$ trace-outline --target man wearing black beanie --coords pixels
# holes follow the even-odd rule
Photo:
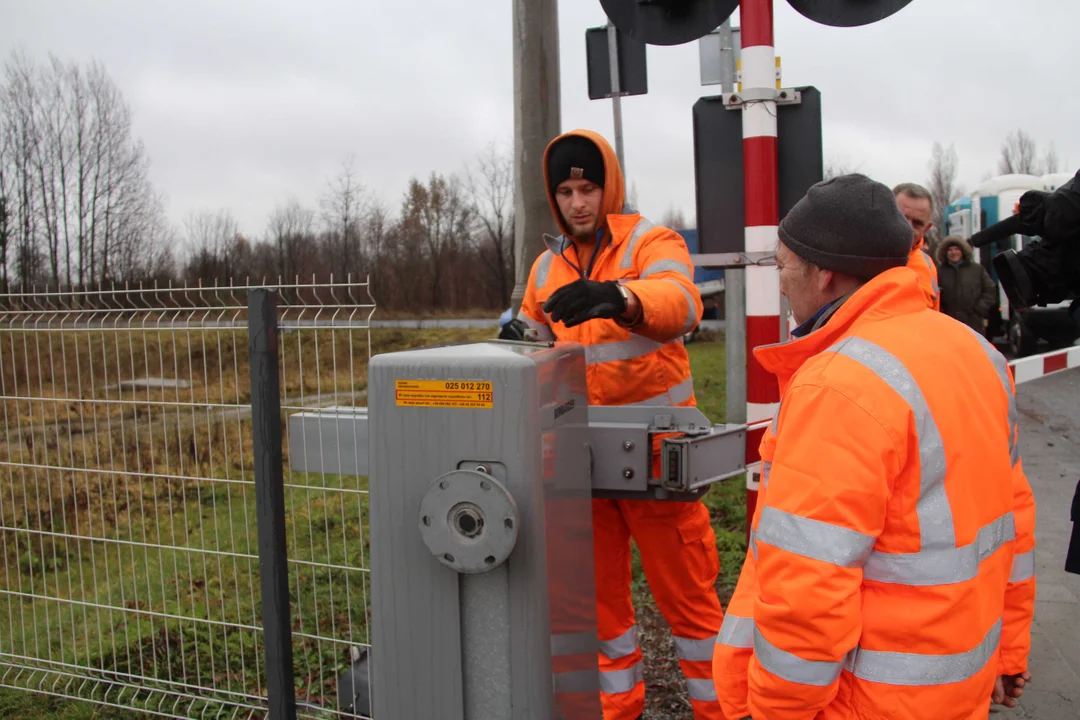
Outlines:
[[[579,129],[554,139],[544,155],[544,172],[551,210],[563,234],[544,237],[547,248],[531,269],[517,324],[546,340],[567,340],[585,345],[589,404],[601,405],[690,406],[696,405],[688,355],[680,339],[699,323],[703,308],[685,241],[673,230],[654,225],[625,204],[624,180],[613,149],[599,134]],[[636,720],[644,713],[643,667],[631,597],[631,538],[637,545],[649,587],[671,629],[696,720],[722,719],[711,677],[711,649],[724,616],[714,586],[720,565],[708,509],[699,501],[602,499],[593,500],[593,525],[597,596],[601,696],[605,720]],[[659,438],[654,438],[652,475],[659,476]]]
[[[755,348],[756,357],[778,380],[782,398],[777,416],[760,443],[763,477],[751,529],[750,549],[714,649],[714,681],[722,708],[730,718],[871,718],[961,720],[987,716],[992,701],[1014,707],[1031,675],[1027,670],[1035,590],[1035,503],[1019,454],[1014,387],[1005,358],[974,330],[928,306],[916,272],[907,266],[912,232],[889,188],[862,175],[846,175],[815,184],[779,223],[777,258],[781,288],[799,325],[792,341]]]

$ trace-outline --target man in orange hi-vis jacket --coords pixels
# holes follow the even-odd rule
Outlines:
[[[912,234],[887,187],[860,175],[846,175],[816,184],[780,223],[777,258],[782,292],[789,300],[798,325],[789,342],[755,349],[758,359],[779,379],[781,402],[777,417],[760,444],[763,473],[749,551],[714,650],[714,682],[726,717],[777,720],[813,719],[986,720],[992,699],[1013,707],[1026,684],[1035,588],[1034,544],[1035,504],[1019,456],[1014,383],[1004,358],[977,332],[926,305],[915,275],[906,265]]]
[[[574,341],[585,347],[589,404],[598,405],[693,406],[695,398],[688,356],[680,339],[700,322],[703,304],[693,281],[691,258],[683,239],[671,229],[655,226],[625,204],[624,180],[613,148],[597,133],[579,130],[556,137],[545,151],[544,170],[552,212],[563,234],[558,237],[545,236],[547,250],[533,263],[518,319],[542,339]],[[712,646],[724,616],[714,585],[720,566],[708,510],[701,502],[595,499],[593,507],[601,695],[605,720],[633,720],[643,715],[645,694],[642,661],[631,597],[631,537],[636,542],[651,591],[674,636],[675,647],[688,688],[695,719],[721,719],[711,677]]]
[[[932,228],[933,202],[932,194],[925,188],[915,183],[904,183],[895,187],[893,191],[898,206],[911,227],[913,238],[906,265],[915,272],[918,277],[920,287],[926,297],[928,306],[940,312],[940,292],[937,268],[925,239],[926,233]]]

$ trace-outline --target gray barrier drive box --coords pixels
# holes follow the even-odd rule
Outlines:
[[[584,349],[578,344],[491,341],[377,355],[370,360],[368,409],[333,407],[289,416],[291,469],[370,476],[372,716],[377,719],[491,720],[553,718],[600,720],[591,497],[696,499],[714,482],[743,473],[745,426],[712,426],[696,407],[588,407]],[[653,444],[660,448],[660,473],[653,473]]]

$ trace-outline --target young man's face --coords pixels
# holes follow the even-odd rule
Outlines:
[[[555,194],[559,209],[574,238],[591,239],[603,219],[600,215],[603,198],[603,189],[587,179],[568,179],[559,184],[556,189]]]
[[[931,218],[932,212],[930,199],[922,198],[914,198],[902,192],[896,196],[897,205],[913,229],[913,247],[921,241],[932,225]]]

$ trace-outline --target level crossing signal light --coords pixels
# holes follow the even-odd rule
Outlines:
[[[634,39],[652,45],[670,46],[690,42],[701,38],[721,25],[739,5],[739,0],[599,0],[610,21],[622,32]],[[786,0],[794,9],[809,20],[832,27],[853,27],[867,25],[889,17],[904,8],[912,0]]]

